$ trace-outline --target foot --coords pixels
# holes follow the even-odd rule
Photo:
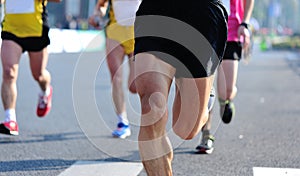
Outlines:
[[[17,122],[13,121],[7,121],[9,122],[4,122],[0,124],[0,133],[10,135],[19,135]]]
[[[227,100],[223,103],[224,104],[220,103],[220,111],[222,119],[223,122],[227,124],[230,123],[233,118],[234,118],[235,114],[235,107],[232,101]]]
[[[214,148],[213,146],[215,138],[214,140],[214,137],[211,135],[206,135],[208,136],[203,136],[201,143],[196,148],[196,153],[205,154],[211,154],[213,152]]]
[[[50,112],[52,104],[52,97],[53,89],[51,85],[50,87],[50,92],[48,96],[44,95],[39,95],[39,98],[37,108],[37,116],[39,117],[43,117],[45,116]]]
[[[119,123],[118,124],[117,129],[113,131],[112,135],[114,136],[112,137],[121,138],[123,139],[131,135],[131,131],[129,125],[125,125],[125,124],[121,122]]]

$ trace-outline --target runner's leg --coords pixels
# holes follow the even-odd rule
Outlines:
[[[212,88],[214,76],[212,76],[205,78],[197,78],[193,79],[189,78],[182,78],[176,79],[176,93],[174,102],[173,107],[173,129],[176,134],[183,139],[191,139],[198,134],[198,133],[207,121],[208,117],[208,106],[207,108],[211,88]]]
[[[107,62],[111,77],[112,87],[112,95],[115,107],[115,110],[117,114],[121,114],[125,112],[126,112],[126,107],[124,98],[123,83],[123,68],[122,63],[123,65],[124,57],[125,55],[124,50],[120,43],[116,41],[111,39],[107,39],[106,47],[107,53]]]
[[[18,74],[19,63],[22,52],[22,48],[16,43],[12,41],[8,40],[2,40],[1,56],[3,72],[2,78],[3,76],[1,93],[3,105],[5,110],[10,109],[15,109],[17,97],[17,87],[16,85]]]
[[[142,53],[136,55],[135,64],[136,64],[135,69],[137,78],[135,82],[137,89],[137,91],[140,97],[142,114],[141,119],[141,123],[138,140],[139,140],[139,150],[144,167],[148,175],[155,176],[168,176],[172,175],[172,170],[171,163],[173,156],[172,147],[166,134],[166,125],[168,116],[167,105],[169,90],[176,70],[171,66],[158,59],[154,55]]]
[[[38,83],[41,89],[41,90],[45,92],[49,87],[50,89],[51,76],[47,69],[46,69],[48,61],[48,54],[47,47],[45,47],[42,51],[34,52],[28,52],[30,60],[30,64],[31,70],[33,77]]]

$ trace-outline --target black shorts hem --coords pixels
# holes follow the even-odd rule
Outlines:
[[[158,5],[150,0],[143,0],[136,15],[137,15],[135,23],[135,47],[134,54],[143,53],[151,53],[158,52],[173,56],[172,57],[171,61],[169,57],[163,58],[167,55],[153,54],[156,56],[176,68],[176,77],[195,78],[201,78],[213,75],[223,56],[227,37],[227,12],[219,1],[209,1],[205,4],[201,1],[193,1],[184,5],[178,0],[166,0],[166,2],[161,2],[159,7]],[[170,6],[171,1],[173,5]],[[174,57],[176,61],[174,63]]]
[[[230,41],[228,41],[226,46],[224,56],[223,55],[223,60],[239,60],[237,61],[241,60],[242,50],[242,44],[240,42]]]
[[[22,52],[28,51],[31,52],[37,52],[42,50],[50,44],[50,40],[48,35],[49,31],[49,27],[44,26],[43,28],[42,35],[41,37],[27,37],[21,38],[23,37],[18,37],[12,33],[6,31],[2,31],[1,34],[2,41],[3,40],[10,40],[16,42],[22,48]]]

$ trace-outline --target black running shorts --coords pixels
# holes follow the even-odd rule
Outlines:
[[[135,54],[146,52],[152,54],[176,68],[176,77],[195,78],[207,77],[213,74],[218,66],[223,56],[227,38],[227,14],[225,9],[219,0],[193,0],[189,1],[175,0],[143,0],[136,14],[137,15],[135,23]]]
[[[28,51],[30,52],[31,51],[35,52],[43,50],[46,47],[50,44],[50,40],[48,35],[49,31],[49,27],[45,26],[43,26],[42,36],[40,37],[29,37],[21,38],[9,32],[3,31],[1,32],[1,36],[2,40],[11,40],[15,42],[19,45],[20,45],[23,51],[23,52]]]
[[[227,43],[224,55],[223,60],[239,60],[237,61],[241,60],[242,48],[242,44],[239,42],[229,41],[231,42],[227,42]]]

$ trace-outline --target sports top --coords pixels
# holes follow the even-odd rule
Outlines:
[[[238,30],[239,26],[242,22],[244,17],[244,0],[230,0],[230,11],[228,19],[228,41],[239,41],[238,36]]]
[[[132,26],[121,26],[121,25],[117,23],[117,21],[115,17],[115,12],[111,4],[109,11],[109,16],[110,20],[109,24],[106,29],[106,32],[107,38],[112,39],[119,42],[122,46],[124,49],[126,54],[131,54],[134,50],[134,27]],[[114,2],[109,2],[112,3]]]
[[[46,10],[47,0],[5,0],[5,7],[4,5],[5,14],[4,19],[2,23],[2,31],[9,32],[21,38],[26,37],[38,37],[42,36],[42,32],[43,26],[48,26]]]

